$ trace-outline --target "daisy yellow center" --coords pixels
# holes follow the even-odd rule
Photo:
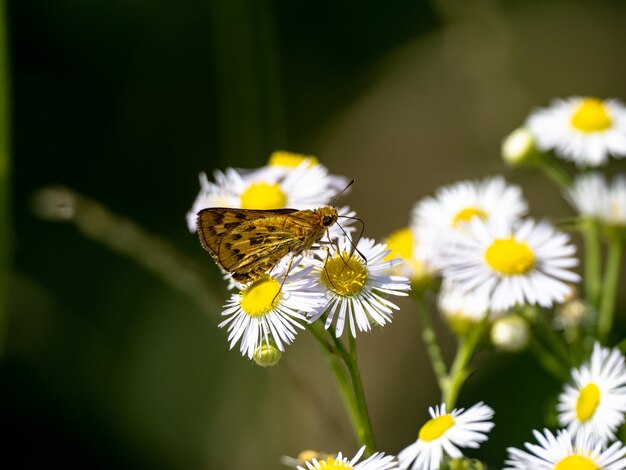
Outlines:
[[[600,400],[600,396],[601,396],[599,387],[593,383],[589,383],[580,390],[576,405],[576,413],[579,421],[584,422],[593,417]]]
[[[487,213],[483,210],[479,208],[473,207],[467,207],[458,212],[453,219],[452,226],[456,228],[463,223],[469,222],[472,218],[477,217],[483,220],[487,220]]]
[[[296,167],[304,161],[308,161],[309,167],[312,167],[319,163],[317,158],[313,156],[306,155],[284,151],[276,151],[271,154],[269,159],[268,164],[273,166],[290,167]]]
[[[277,303],[281,286],[277,279],[265,276],[252,284],[243,291],[241,295],[241,307],[249,316],[262,316],[269,312]]]
[[[365,263],[354,255],[350,256],[345,250],[341,255],[335,255],[326,262],[321,275],[324,282],[329,289],[339,295],[349,297],[357,294],[364,288],[367,278],[367,269]]]
[[[531,270],[535,264],[535,257],[533,251],[526,243],[518,241],[512,238],[495,239],[485,252],[485,259],[489,266],[495,271],[504,275],[515,275],[524,274]]]
[[[571,123],[573,127],[583,132],[593,132],[602,131],[608,129],[612,126],[612,120],[604,104],[600,100],[593,98],[586,98],[581,103],[571,119]]]
[[[413,245],[414,241],[412,231],[408,228],[402,228],[391,233],[387,240],[387,248],[391,251],[386,257],[386,259],[393,259],[399,256],[404,259],[411,259],[413,256]]]
[[[339,460],[335,460],[334,458],[329,457],[322,463],[325,463],[325,466],[321,467],[327,470],[351,470],[353,467],[347,463],[343,461]]]
[[[579,455],[571,455],[566,457],[560,461],[555,465],[554,470],[597,470],[600,468],[593,461],[586,457]]]
[[[241,195],[241,207],[244,209],[263,209],[267,210],[272,209],[284,208],[287,201],[287,197],[278,184],[272,183],[258,182],[260,183],[253,183],[246,188]]]
[[[455,424],[454,418],[449,414],[444,414],[444,415],[431,419],[422,426],[418,434],[419,439],[427,442],[435,440],[442,436],[443,434]]]

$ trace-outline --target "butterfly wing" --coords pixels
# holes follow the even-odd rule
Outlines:
[[[240,282],[250,282],[273,268],[281,259],[298,246],[299,232],[287,219],[288,215],[298,211],[294,209],[281,209],[269,211],[220,208],[211,208],[198,212],[197,228],[202,245],[223,269],[232,273],[234,279]]]

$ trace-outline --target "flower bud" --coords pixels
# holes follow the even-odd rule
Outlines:
[[[253,358],[256,364],[262,367],[274,366],[279,362],[282,356],[282,352],[271,342],[263,341],[257,348],[254,353]]]
[[[517,315],[510,314],[502,317],[495,321],[492,325],[490,335],[493,345],[500,350],[510,352],[515,352],[523,350],[527,346],[529,337],[529,330],[527,322],[522,318]]]

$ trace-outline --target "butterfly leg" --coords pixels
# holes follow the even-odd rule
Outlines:
[[[282,280],[278,291],[272,300],[272,305],[282,290],[282,288],[290,272],[294,258],[294,255],[292,254],[288,264],[287,269],[284,275]]]

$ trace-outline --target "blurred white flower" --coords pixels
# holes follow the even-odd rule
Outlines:
[[[610,154],[616,157],[626,156],[626,107],[616,99],[602,100],[591,97],[573,97],[566,99],[557,99],[552,102],[550,107],[536,110],[528,118],[526,125],[536,139],[538,148],[543,151],[553,150],[557,156],[575,163],[579,166],[598,166],[606,163]]]

